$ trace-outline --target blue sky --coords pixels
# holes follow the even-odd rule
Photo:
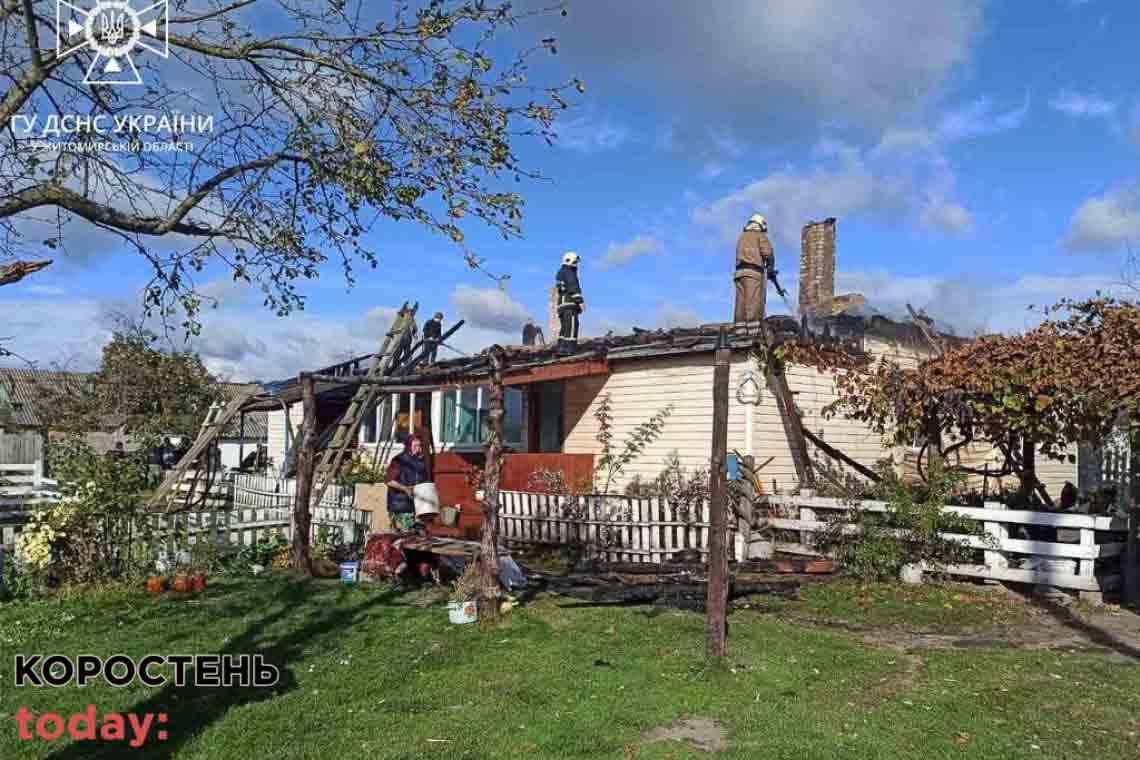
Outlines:
[[[784,283],[796,283],[799,226],[813,218],[838,217],[839,291],[861,291],[883,312],[901,312],[908,301],[966,331],[1022,329],[1034,320],[1025,307],[1114,287],[1126,242],[1140,243],[1140,94],[1135,42],[1140,36],[1140,4],[1131,1],[823,0],[700,3],[633,0],[622,3],[569,2],[569,15],[518,30],[518,44],[552,33],[560,39],[558,55],[543,58],[534,79],[582,78],[588,88],[561,120],[559,144],[521,143],[523,161],[549,178],[520,186],[527,199],[523,239],[505,241],[489,230],[467,227],[467,241],[493,272],[511,275],[504,288],[466,267],[451,243],[405,225],[381,224],[370,235],[382,263],[347,291],[334,266],[305,287],[306,311],[280,320],[260,307],[257,293],[207,271],[203,287],[220,302],[195,345],[213,370],[228,377],[271,379],[371,349],[380,339],[395,306],[406,298],[469,321],[454,345],[469,352],[495,341],[513,341],[527,313],[544,321],[546,293],[564,250],[582,254],[586,334],[724,320],[730,316],[733,238],[749,214],[768,216]],[[108,333],[107,310],[138,311],[137,294],[147,278],[142,263],[110,245],[80,253],[0,293],[0,317],[11,349],[44,365],[91,368]]]

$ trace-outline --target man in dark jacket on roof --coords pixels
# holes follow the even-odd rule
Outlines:
[[[585,306],[578,276],[579,255],[571,251],[564,254],[561,267],[556,276],[556,285],[558,293],[558,312],[560,324],[559,340],[557,346],[557,353],[566,354],[573,353],[577,347],[579,331],[579,317]]]
[[[425,322],[422,329],[422,335],[424,343],[425,355],[425,364],[434,364],[437,359],[437,353],[442,337],[442,322],[443,316],[442,312],[436,312],[431,319]]]

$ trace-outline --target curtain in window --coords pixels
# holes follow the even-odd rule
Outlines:
[[[523,441],[523,392],[516,388],[505,388],[504,393],[504,443],[516,447],[520,447]]]
[[[473,387],[465,387],[460,390],[459,411],[459,427],[456,442],[461,443],[478,443],[482,441],[480,426],[480,416],[478,406],[478,389]]]
[[[442,430],[437,433],[439,440],[449,443],[456,441],[456,414],[457,392],[454,390],[447,390],[442,392],[441,397],[442,406],[441,415],[441,422]]]

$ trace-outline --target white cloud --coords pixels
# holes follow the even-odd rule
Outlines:
[[[32,295],[49,296],[61,296],[66,295],[66,290],[60,287],[45,285],[34,285],[26,285],[23,290],[27,293]]]
[[[654,317],[654,327],[665,329],[681,327],[695,327],[705,321],[695,310],[678,306],[670,302],[663,302],[658,308]]]
[[[929,200],[920,213],[919,221],[923,226],[939,229],[961,236],[969,235],[973,231],[974,225],[971,215],[960,203],[949,199],[934,197]]]
[[[641,235],[626,243],[611,242],[608,247],[607,252],[600,265],[602,269],[609,269],[627,264],[637,257],[652,254],[660,254],[663,250],[662,242],[653,236]]]
[[[632,130],[627,126],[608,117],[596,117],[584,115],[558,123],[555,128],[558,135],[557,145],[585,154],[590,154],[617,149],[634,139]]]
[[[1055,110],[1075,117],[1082,118],[1109,116],[1116,111],[1117,103],[1107,100],[1095,93],[1081,93],[1067,88],[1058,92],[1050,102],[1050,106]]]
[[[560,52],[588,80],[593,72],[615,72],[646,98],[677,105],[678,121],[673,125],[673,142],[686,152],[707,148],[712,125],[735,124],[742,140],[754,142],[800,137],[804,130],[841,114],[848,123],[880,129],[922,106],[936,92],[951,70],[967,61],[982,21],[982,0],[802,0],[798,2],[764,3],[753,0],[720,0],[710,3],[629,0],[621,3],[575,3],[559,30]]]
[[[883,270],[869,272],[851,271],[837,273],[837,292],[859,292],[866,296],[870,307],[894,319],[909,321],[906,304],[925,311],[943,327],[950,327],[959,334],[968,335],[984,332],[1025,330],[1040,322],[1040,312],[1029,308],[1050,305],[1065,297],[1081,298],[1112,290],[1116,278],[1107,274],[1090,274],[1066,276],[1027,274],[1013,281],[1001,282],[980,278],[897,276]]]
[[[934,128],[897,126],[885,130],[877,143],[867,151],[835,139],[821,139],[815,150],[815,164],[806,170],[788,165],[721,198],[695,206],[693,220],[717,228],[725,242],[735,239],[748,216],[758,212],[767,216],[774,240],[783,246],[798,247],[800,226],[812,219],[853,215],[891,222],[910,220],[928,228],[958,236],[968,236],[975,228],[973,216],[955,194],[956,177],[946,150],[953,143],[1017,128],[1023,123],[1029,108],[1028,98],[1019,106],[1005,109],[997,108],[989,97],[983,97],[963,108],[946,113]]]
[[[989,96],[983,96],[963,108],[951,111],[944,115],[938,124],[937,132],[942,141],[951,142],[993,134],[1018,128],[1024,121],[1029,109],[1028,97],[1018,106],[1000,111]]]
[[[460,317],[473,327],[506,333],[513,335],[519,332],[529,315],[527,308],[522,304],[512,299],[506,291],[497,287],[477,288],[462,284],[457,286],[453,292],[451,299]]]
[[[1136,244],[1140,239],[1140,182],[1127,187],[1123,187],[1100,196],[1087,199],[1075,211],[1063,244],[1071,250],[1109,250],[1118,249],[1129,243]]]

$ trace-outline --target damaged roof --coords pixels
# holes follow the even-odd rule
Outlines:
[[[762,330],[759,322],[746,323],[712,323],[696,327],[648,330],[634,328],[633,333],[581,339],[576,350],[567,356],[558,354],[554,343],[539,346],[503,345],[508,373],[507,381],[532,382],[571,376],[575,368],[583,368],[578,374],[594,374],[613,362],[712,352],[717,348],[720,332],[724,330],[732,351],[748,351],[757,345]],[[870,336],[894,343],[921,346],[930,345],[921,329],[914,324],[897,322],[879,314],[872,315],[841,313],[798,321],[787,315],[770,316],[764,323],[780,341],[806,340],[847,345],[854,351],[862,352],[862,337]],[[489,348],[476,355],[445,360],[390,379],[392,387],[446,385],[483,378],[491,374]],[[276,397],[274,402],[262,402],[251,408],[271,409],[282,402],[293,403],[300,399],[300,387],[294,378],[265,385],[267,392]],[[331,380],[317,380],[314,392],[325,401],[349,400],[358,386],[352,383],[338,383]],[[961,339],[939,333],[940,339],[952,342]],[[526,374],[539,369],[547,370],[550,374]]]

